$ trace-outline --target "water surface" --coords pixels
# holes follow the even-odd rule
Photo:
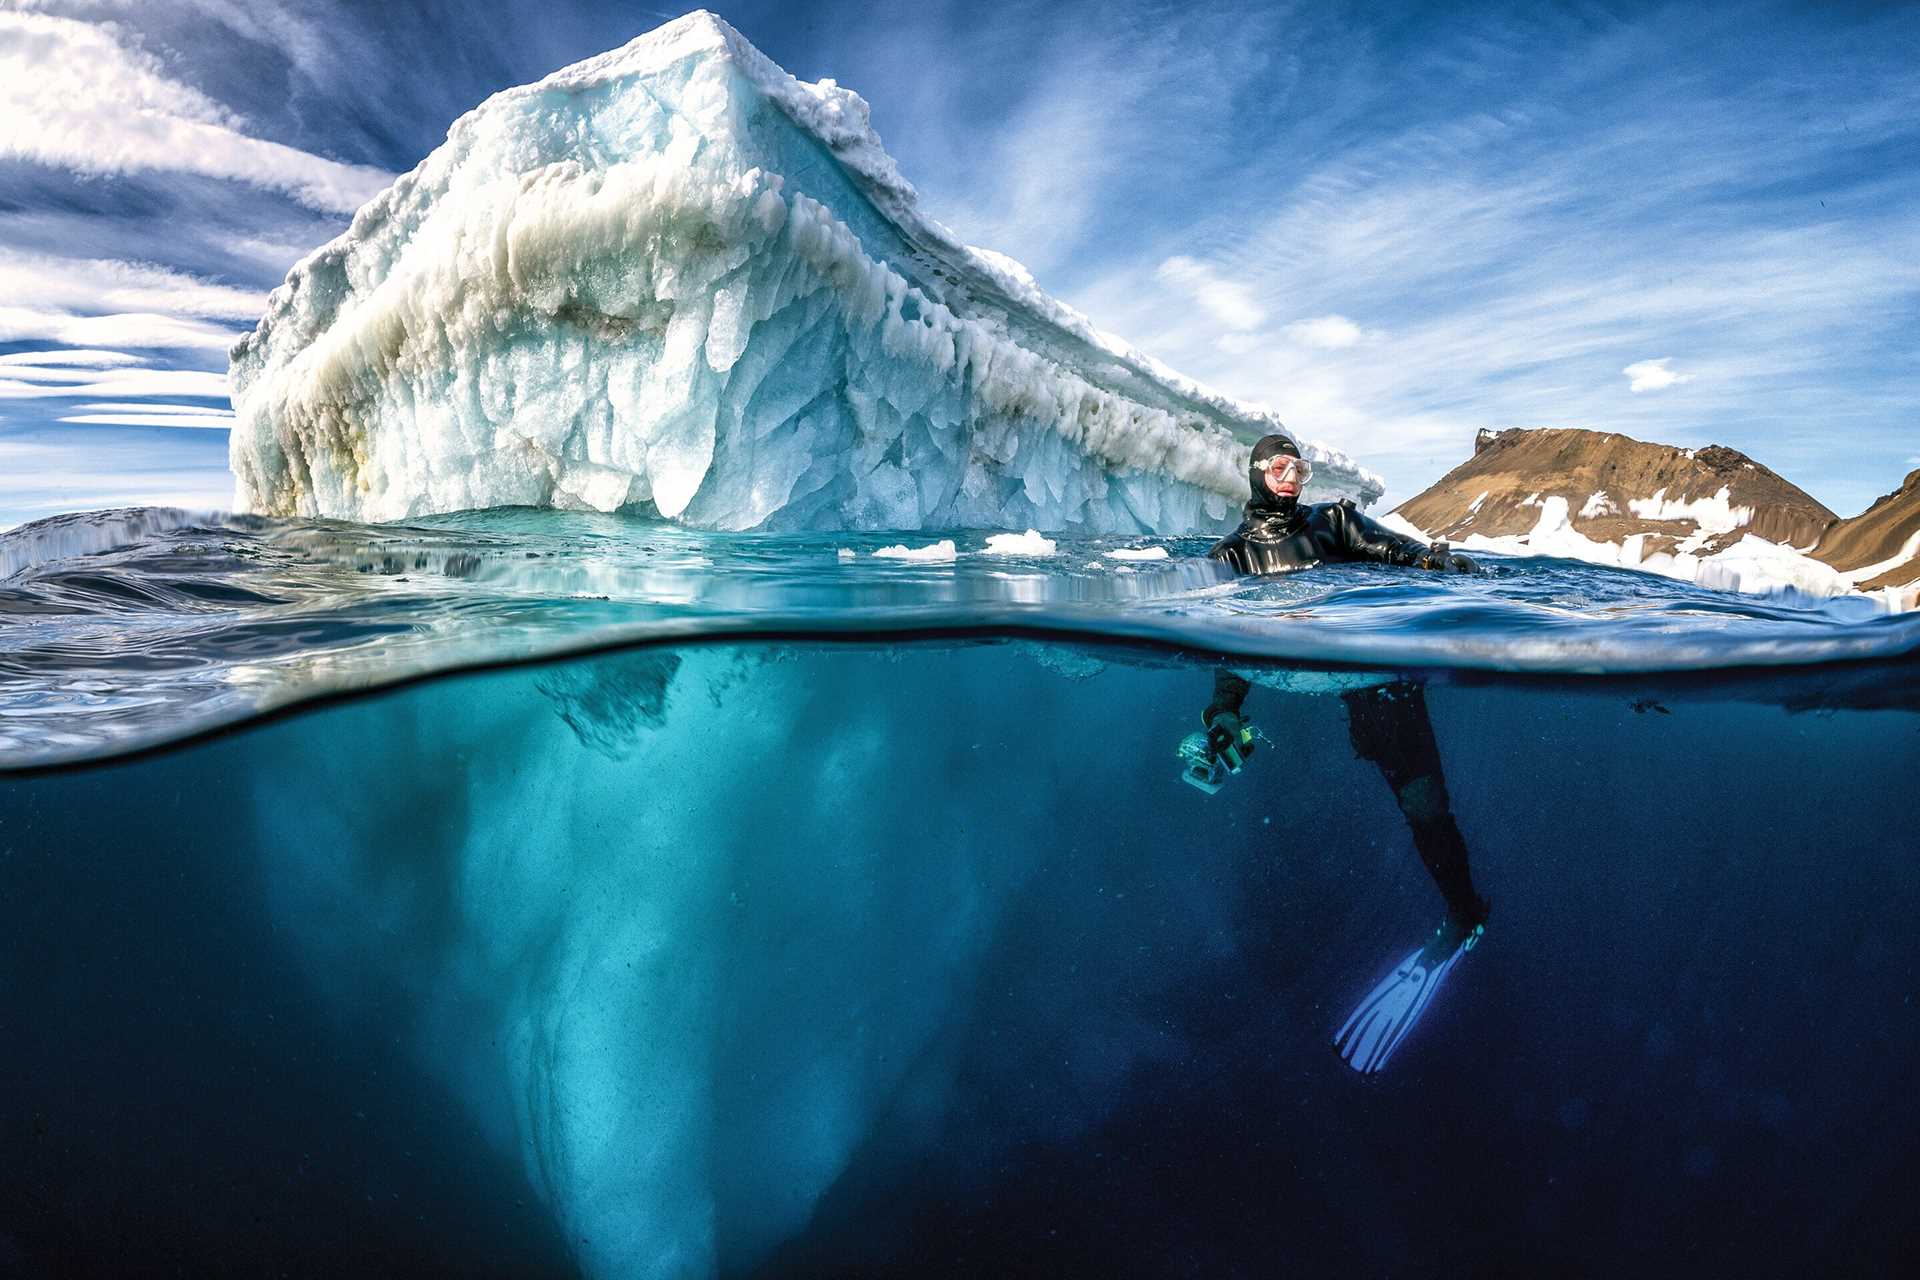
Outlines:
[[[1911,1099],[1920,900],[1909,795],[1920,748],[1916,623],[1834,605],[1723,596],[1635,574],[1546,561],[1495,561],[1475,579],[1340,566],[1257,583],[1223,580],[1197,540],[1062,540],[1052,557],[988,557],[982,535],[957,534],[951,563],[874,559],[895,537],[729,538],[616,519],[507,511],[378,528],[146,514],[70,518],[0,537],[0,1144],[0,1272],[555,1275],[1269,1274],[1278,1268],[1402,1275],[1887,1272],[1913,1257],[1920,1105]],[[1335,1056],[1331,1036],[1357,998],[1439,922],[1441,905],[1382,772],[1356,756],[1342,694],[1392,680],[1420,683],[1490,926],[1384,1073],[1363,1078]],[[1246,707],[1265,741],[1213,797],[1182,784],[1173,744],[1196,726],[1223,663],[1254,680]]]

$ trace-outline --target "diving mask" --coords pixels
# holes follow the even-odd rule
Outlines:
[[[1264,473],[1269,483],[1278,484],[1291,480],[1303,488],[1312,475],[1312,466],[1306,459],[1290,454],[1278,454],[1253,465]]]

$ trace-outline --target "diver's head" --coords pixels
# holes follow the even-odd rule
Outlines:
[[[1283,510],[1292,509],[1311,473],[1311,466],[1301,455],[1296,444],[1285,435],[1275,434],[1263,437],[1254,447],[1249,469],[1249,479],[1252,506]]]

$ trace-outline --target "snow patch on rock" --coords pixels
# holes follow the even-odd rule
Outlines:
[[[1643,519],[1666,522],[1691,521],[1698,527],[1695,537],[1703,541],[1708,537],[1729,533],[1752,522],[1752,507],[1731,505],[1729,501],[1730,489],[1723,487],[1712,496],[1688,500],[1667,498],[1665,488],[1657,490],[1647,499],[1629,499],[1627,505],[1632,514]]]
[[[1472,533],[1455,544],[1456,549],[1525,557],[1552,556],[1650,572],[1715,589],[1752,594],[1796,593],[1823,598],[1855,593],[1865,595],[1890,613],[1920,608],[1920,586],[1860,592],[1857,586],[1920,554],[1920,531],[1910,540],[1901,558],[1845,573],[1792,549],[1749,534],[1714,554],[1701,557],[1686,548],[1703,543],[1709,519],[1716,525],[1729,521],[1722,533],[1745,523],[1750,514],[1745,508],[1727,508],[1724,490],[1714,498],[1685,503],[1667,503],[1662,493],[1628,504],[1643,518],[1702,520],[1701,533],[1682,542],[1677,552],[1644,554],[1645,534],[1636,534],[1619,543],[1602,542],[1586,537],[1573,527],[1568,499],[1551,495],[1540,502],[1541,515],[1527,534],[1491,537]],[[1430,536],[1394,512],[1379,521],[1394,531],[1427,540]],[[1684,507],[1685,514],[1655,517],[1649,510],[1673,511]]]

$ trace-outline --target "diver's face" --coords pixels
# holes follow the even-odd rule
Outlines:
[[[1277,497],[1297,499],[1301,491],[1300,467],[1283,465],[1267,469],[1264,474],[1264,482],[1268,491]]]

